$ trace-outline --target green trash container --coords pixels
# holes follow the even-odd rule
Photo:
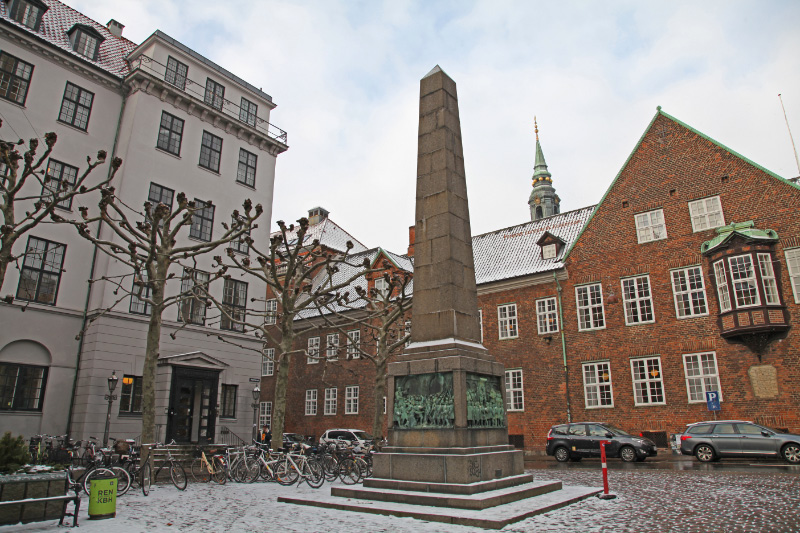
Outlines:
[[[88,511],[89,519],[101,519],[114,518],[116,515],[116,505],[117,479],[114,475],[109,473],[96,475],[90,479],[90,489]]]

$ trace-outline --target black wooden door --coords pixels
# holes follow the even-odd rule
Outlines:
[[[166,442],[173,440],[179,443],[188,443],[207,444],[213,442],[215,434],[216,410],[219,372],[200,369],[175,366],[173,371],[168,418]]]

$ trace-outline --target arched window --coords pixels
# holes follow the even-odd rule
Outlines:
[[[0,350],[0,410],[37,411],[42,411],[44,394],[51,358],[49,351],[42,345],[34,341],[20,340],[8,344]]]

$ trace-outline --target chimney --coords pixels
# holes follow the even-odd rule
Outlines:
[[[309,210],[308,213],[309,225],[315,225],[327,219],[330,212],[321,207],[316,207]]]
[[[415,231],[415,226],[413,225],[409,227],[409,244],[407,254],[409,257],[413,257],[414,255]]]
[[[110,19],[107,24],[107,28],[113,35],[117,37],[121,37],[124,25],[113,19]]]

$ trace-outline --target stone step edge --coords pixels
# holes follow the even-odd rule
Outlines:
[[[464,484],[409,481],[384,478],[365,478],[363,486],[368,488],[383,489],[392,489],[394,485],[396,490],[412,491],[423,492],[449,494],[474,494],[488,491],[532,482],[534,477],[530,474],[519,474],[513,476]]]

